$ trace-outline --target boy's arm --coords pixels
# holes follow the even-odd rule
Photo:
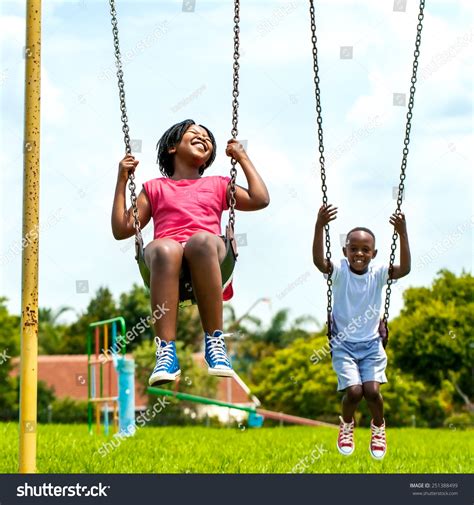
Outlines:
[[[236,140],[229,140],[226,150],[226,154],[230,157],[234,158],[241,166],[246,177],[248,185],[248,190],[236,184],[236,209],[243,211],[251,211],[263,209],[269,205],[270,199],[267,188],[263,180],[259,174],[240,143]],[[227,200],[230,205],[230,185],[227,190]]]
[[[325,258],[324,249],[324,226],[337,217],[337,208],[330,205],[322,206],[319,210],[315,228],[313,244],[313,261],[315,265],[322,273],[327,274],[331,271],[331,263]]]
[[[128,238],[135,234],[133,211],[131,206],[127,211],[126,202],[126,187],[129,172],[133,173],[138,163],[132,155],[126,155],[119,165],[119,171],[116,186],[111,217],[112,232],[115,239],[120,240]],[[151,207],[147,195],[143,189],[137,199],[137,204],[141,228],[144,228],[151,218]]]
[[[398,214],[394,213],[390,218],[390,222],[394,227],[400,238],[400,265],[393,265],[392,279],[398,279],[407,275],[411,269],[411,256],[408,239],[405,215],[402,213]]]

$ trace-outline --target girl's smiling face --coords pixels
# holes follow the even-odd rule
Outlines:
[[[194,124],[187,129],[178,145],[170,149],[169,152],[185,158],[191,158],[197,166],[203,166],[208,161],[212,154],[213,150],[213,144],[206,129],[198,125]]]
[[[211,131],[203,125],[199,125],[192,119],[187,119],[173,125],[165,131],[158,141],[156,148],[158,152],[157,157],[157,161],[161,174],[165,177],[173,177],[177,168],[180,172],[179,178],[192,176],[197,169],[199,176],[202,176],[205,170],[214,162],[216,155],[216,144],[215,139]]]
[[[371,260],[376,257],[377,251],[375,248],[375,241],[373,236],[368,232],[357,230],[359,231],[352,231],[347,238],[346,245],[343,249],[344,256],[348,259],[350,268],[354,273],[361,274],[365,273]]]

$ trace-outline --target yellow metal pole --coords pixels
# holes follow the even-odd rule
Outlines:
[[[40,112],[41,0],[27,0],[26,19],[25,72],[24,156],[22,251],[22,296],[20,380],[19,473],[36,473],[37,385],[38,303],[38,261],[39,239],[39,191],[40,169]]]

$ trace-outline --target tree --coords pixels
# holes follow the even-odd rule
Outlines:
[[[17,411],[18,403],[15,380],[9,375],[11,368],[11,358],[20,354],[20,317],[9,314],[6,304],[7,298],[0,296],[0,419],[9,419]]]
[[[11,358],[20,355],[20,327],[21,317],[9,314],[6,305],[7,298],[0,296],[0,420],[12,420],[18,418],[20,382],[19,377],[10,377],[11,365]],[[54,392],[44,382],[38,381],[38,411],[43,411],[54,398]]]
[[[73,310],[72,307],[62,306],[56,310],[49,308],[39,308],[38,315],[39,328],[38,333],[38,354],[60,354],[64,347],[64,342],[66,339],[68,325],[58,323],[59,318],[65,313],[71,310]]]
[[[129,343],[127,348],[130,352],[142,342],[153,340],[155,333],[151,319],[149,293],[144,287],[134,284],[130,291],[120,294],[118,306],[109,289],[105,287],[100,287],[89,303],[87,308],[72,325],[68,328],[57,353],[72,354],[81,354],[86,352],[87,333],[89,324],[97,321],[109,319],[120,315],[125,318],[127,330],[131,330],[139,325],[143,328],[143,321],[147,320],[149,324],[141,333],[136,332],[137,336]],[[203,332],[197,306],[192,306],[179,310],[176,334],[177,340],[189,345],[196,351],[201,349],[203,340]]]
[[[121,315],[126,321],[127,330],[129,330],[136,326],[141,321],[151,316],[149,296],[148,290],[143,286],[137,284],[133,284],[131,291],[121,294],[119,300],[118,315]],[[132,350],[143,341],[152,339],[154,336],[154,331],[151,325],[142,333],[137,335],[137,337],[128,345],[128,350]]]
[[[388,383],[381,387],[384,403],[385,416],[390,425],[397,426],[415,425],[419,427],[442,427],[444,420],[453,412],[453,393],[454,389],[448,381],[443,382],[440,387],[436,388],[420,380],[416,380],[413,375],[402,371],[394,365],[389,351],[389,364],[387,372]],[[370,417],[370,413],[366,403],[362,402],[360,413],[368,424]]]
[[[289,320],[289,309],[280,309],[272,318],[268,326],[264,328],[260,320],[252,318],[256,323],[256,328],[253,330],[243,330],[244,336],[236,343],[235,356],[236,368],[239,373],[252,377],[252,366],[266,357],[274,354],[278,349],[282,349],[286,347],[292,342],[299,338],[307,338],[308,332],[301,328],[302,324],[310,321],[315,322],[314,318],[310,316],[302,316],[291,322]]]
[[[431,288],[409,288],[404,293],[404,307],[400,314],[391,324],[391,337],[389,347],[393,352],[394,363],[403,371],[412,374],[416,380],[420,380],[437,388],[441,388],[443,381],[449,381],[458,392],[457,401],[463,401],[469,405],[473,396],[472,369],[472,331],[474,324],[474,278],[469,274],[463,272],[459,277],[446,270],[440,271]]]
[[[340,400],[336,391],[337,385],[337,378],[332,370],[330,358],[326,357],[315,363],[310,360],[315,350],[323,349],[327,341],[325,336],[320,335],[309,338],[299,338],[284,348],[256,363],[252,370],[252,391],[262,402],[264,408],[315,419],[335,421],[340,413]]]
[[[260,319],[247,313],[238,318],[235,310],[233,306],[229,303],[224,305],[223,309],[224,315],[224,324],[226,331],[238,333],[250,334],[244,322],[250,322],[257,326],[261,324]]]
[[[118,316],[116,304],[109,289],[105,287],[100,287],[90,302],[85,312],[80,315],[79,319],[70,326],[61,348],[61,353],[68,354],[82,354],[86,353],[88,327],[90,323],[115,317]]]
[[[178,314],[177,335],[177,341],[181,342],[193,352],[197,352],[202,351],[204,339],[204,332],[202,328],[200,317],[197,305],[193,305],[179,310]]]
[[[124,317],[127,325],[127,329],[130,329],[137,325],[141,320],[151,317],[150,296],[147,289],[134,283],[130,292],[121,294],[119,304],[119,314]],[[196,304],[179,310],[176,333],[177,341],[183,342],[186,346],[190,346],[195,351],[201,350],[203,339],[203,332]],[[150,340],[155,337],[155,332],[150,320],[150,326],[141,334],[130,343],[129,350],[132,350],[142,342]]]
[[[253,383],[252,391],[262,402],[264,408],[315,419],[336,423],[341,412],[341,401],[343,393],[337,391],[337,377],[333,370],[326,335],[319,334],[306,339],[298,339],[291,343],[286,349],[278,350],[272,355],[255,364],[252,371]],[[440,388],[435,388],[396,368],[387,369],[388,383],[382,386],[385,409],[385,416],[390,426],[411,425],[414,421],[419,426],[441,426],[446,417],[452,413],[452,399],[453,389],[449,382],[443,383]],[[355,414],[357,424],[368,426],[372,417],[366,403],[363,399]],[[311,359],[316,355],[320,359]]]
[[[465,273],[457,276],[445,270],[440,272],[430,288],[410,288],[404,292],[404,306],[400,314],[391,324],[391,337],[387,351],[389,362],[387,373],[389,382],[382,387],[387,417],[391,425],[408,425],[414,421],[418,425],[441,426],[448,416],[454,415],[463,401],[472,410],[472,383],[471,378],[472,348],[471,337],[474,319],[474,285],[472,275]],[[328,377],[336,378],[331,368],[329,353],[323,353],[315,368],[311,361],[311,348],[321,350],[326,342],[323,335],[306,340],[296,340],[290,343],[286,349],[279,350],[254,364],[251,374],[255,387],[254,391],[264,403],[265,407],[310,417],[333,418],[340,410],[336,400],[341,397],[328,384]],[[368,422],[370,415],[364,400],[356,413],[364,423]]]

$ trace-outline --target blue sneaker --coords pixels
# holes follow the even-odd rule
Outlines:
[[[181,373],[176,353],[175,341],[166,342],[161,340],[159,337],[155,337],[155,342],[157,346],[156,357],[156,365],[149,379],[149,386],[164,384],[175,380]]]
[[[229,359],[227,355],[223,332],[219,330],[215,330],[212,336],[205,332],[205,360],[209,367],[207,372],[211,375],[225,377],[233,377],[234,373]]]

